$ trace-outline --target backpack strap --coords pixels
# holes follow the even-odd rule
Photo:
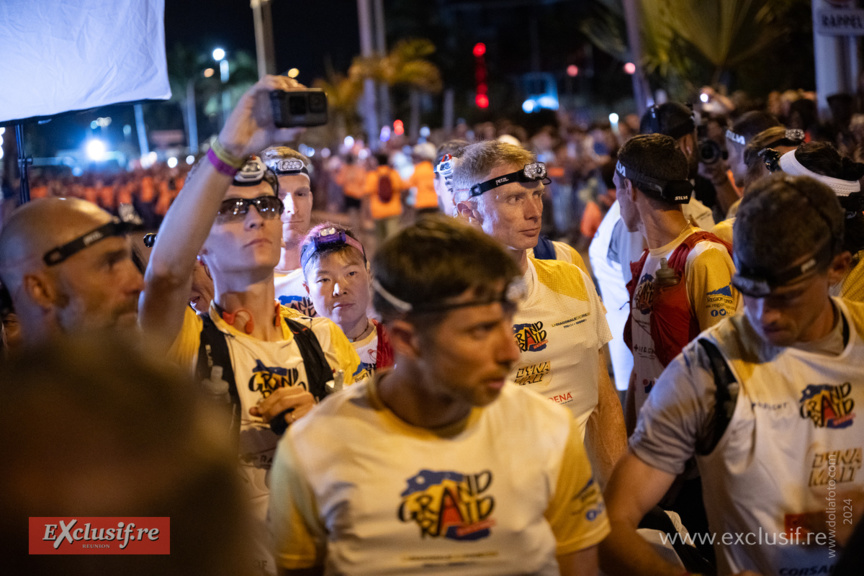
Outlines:
[[[318,340],[311,328],[295,320],[285,317],[284,321],[293,334],[302,358],[307,377],[308,390],[318,402],[330,393],[327,383],[333,379],[333,371],[328,363]],[[285,420],[285,415],[294,409],[289,408],[270,420],[270,429],[278,435],[283,435],[289,424]]]
[[[394,355],[388,334],[385,328],[384,324],[372,319],[372,322],[376,329],[378,341],[376,355],[375,369],[377,370],[393,366],[394,362]]]
[[[534,248],[534,258],[540,260],[557,260],[554,244],[547,236],[540,235],[537,244]]]
[[[703,337],[696,340],[708,356],[715,383],[715,401],[712,421],[706,436],[697,440],[696,451],[701,455],[709,455],[717,445],[725,432],[733,416],[740,387],[734,375],[716,345]]]
[[[632,305],[633,297],[646,261],[649,253],[649,249],[645,249],[642,254],[640,260],[629,263],[631,271],[631,280],[625,285],[628,292],[628,304],[631,308],[630,313],[624,327],[623,339],[628,348],[632,353],[632,324],[633,320],[632,315]]]
[[[731,257],[732,251],[732,246],[712,233],[701,230],[690,235],[673,251],[668,260],[669,267],[675,270],[679,277],[683,278],[686,261],[689,254],[695,245],[701,242],[706,241],[714,242],[723,245]]]
[[[240,417],[240,401],[226,337],[218,328],[208,315],[202,315],[202,328],[196,365],[196,381],[200,383],[205,392],[212,397],[219,397],[227,393],[231,412],[231,423],[232,437],[239,435]],[[211,388],[214,384],[211,379],[214,375],[213,370],[214,366],[222,368],[221,382],[227,383],[227,389],[216,390]]]

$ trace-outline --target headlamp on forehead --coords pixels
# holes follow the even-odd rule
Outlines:
[[[641,190],[650,195],[675,204],[685,204],[689,202],[693,189],[692,184],[686,180],[679,180],[667,181],[651,177],[643,174],[625,165],[619,160],[616,165],[616,171],[622,178],[630,180]]]
[[[47,266],[51,266],[59,264],[75,254],[106,238],[116,236],[124,236],[134,227],[130,224],[122,221],[116,218],[109,222],[81,236],[51,250],[45,253],[43,257],[43,261]]]
[[[745,138],[743,135],[735,133],[731,129],[727,129],[726,134],[726,139],[734,143],[738,144],[745,147],[747,143]]]
[[[308,262],[313,255],[327,249],[338,249],[344,246],[350,246],[358,250],[363,256],[365,263],[366,257],[365,250],[360,242],[350,236],[343,230],[329,226],[313,232],[306,239],[301,250],[301,268],[305,269]]]
[[[777,172],[780,168],[779,162],[782,154],[773,148],[766,148],[761,150],[757,153],[764,163],[766,169],[770,172]]]
[[[268,158],[266,161],[266,165],[274,172],[278,175],[304,174],[308,176],[309,174],[307,169],[303,161],[297,158]]]
[[[473,198],[478,196],[489,190],[514,182],[529,182],[540,181],[544,184],[548,184],[552,181],[547,177],[547,172],[545,163],[541,162],[534,162],[536,163],[526,164],[523,169],[518,171],[494,178],[473,186],[469,189],[469,197]]]
[[[798,281],[819,270],[825,262],[829,262],[832,255],[832,244],[830,236],[813,254],[802,263],[777,271],[748,265],[741,260],[737,253],[734,258],[737,271],[732,280],[733,286],[743,294],[753,298],[764,298],[770,295],[772,290]]]
[[[501,292],[469,301],[453,303],[443,302],[424,303],[415,305],[396,296],[382,286],[378,280],[373,277],[371,282],[374,291],[376,292],[398,311],[404,314],[410,313],[417,314],[442,312],[460,308],[476,306],[483,306],[499,302],[507,312],[514,312],[527,295],[527,286],[523,278],[519,276],[511,279]]]
[[[267,170],[266,166],[258,156],[250,156],[234,177],[233,185],[238,186],[250,186],[258,184],[262,180],[263,180]]]
[[[445,178],[451,177],[453,173],[453,158],[451,154],[445,154],[437,166],[435,172]]]

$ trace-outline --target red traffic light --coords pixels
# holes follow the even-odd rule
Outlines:
[[[485,94],[477,94],[475,98],[475,102],[478,108],[482,108],[483,109],[488,108],[489,104],[489,97]]]
[[[486,52],[486,46],[483,42],[475,44],[475,45],[473,49],[473,53],[475,57],[482,57]]]
[[[571,77],[575,77],[579,74],[579,70],[578,66],[574,65],[569,65],[566,70],[567,74]]]

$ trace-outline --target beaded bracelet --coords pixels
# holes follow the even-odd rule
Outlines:
[[[212,139],[210,149],[213,150],[215,155],[224,163],[238,170],[243,167],[245,160],[244,158],[239,158],[228,152],[216,137]]]
[[[238,171],[238,169],[226,163],[221,159],[219,157],[212,147],[208,151],[206,156],[215,169],[220,173],[227,176],[234,177]]]

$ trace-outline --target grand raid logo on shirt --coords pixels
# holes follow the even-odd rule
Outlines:
[[[278,297],[280,304],[291,308],[308,317],[316,317],[317,313],[311,300],[308,296],[294,296],[282,295]]]
[[[547,331],[543,329],[544,324],[541,320],[535,323],[517,324],[513,326],[514,334],[520,350],[524,352],[537,352],[545,349],[548,344]]]
[[[248,386],[250,391],[255,392],[260,392],[265,399],[277,389],[286,386],[302,385],[305,390],[307,387],[305,382],[299,382],[299,372],[297,368],[271,367],[265,366],[261,360],[256,360],[256,365],[252,372],[252,377],[250,378]]]
[[[467,474],[451,471],[438,472],[425,469],[407,480],[407,488],[401,493],[402,501],[398,511],[398,517],[403,522],[415,522],[420,529],[421,537],[441,537],[452,540],[471,541],[487,538],[495,522],[491,515],[495,508],[495,500],[488,492],[494,478],[489,470],[474,474]]]
[[[650,274],[644,274],[641,279],[634,295],[634,304],[636,308],[640,310],[642,314],[648,314],[652,308],[655,292],[654,277]]]
[[[810,418],[816,427],[822,428],[839,429],[846,428],[852,425],[855,414],[853,412],[855,402],[849,396],[851,392],[851,384],[847,382],[840,385],[820,384],[811,384],[805,388],[799,401],[800,407],[800,414],[802,418]]]

